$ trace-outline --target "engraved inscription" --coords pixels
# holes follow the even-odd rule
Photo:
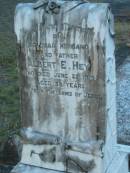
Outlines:
[[[45,33],[41,33],[48,38],[48,32],[52,31],[52,39],[46,40],[48,39],[41,39],[40,44],[36,43],[32,44],[29,49],[33,52],[34,57],[28,57],[28,66],[27,75],[29,78],[33,78],[38,75],[38,89],[34,88],[34,91],[42,92],[45,91],[49,94],[71,96],[88,98],[88,95],[92,95],[86,93],[86,88],[87,82],[96,80],[94,74],[90,73],[91,65],[89,61],[90,56],[89,47],[91,42],[89,36],[90,32],[94,32],[88,29],[84,29],[81,27],[75,27],[65,23],[63,26],[63,32],[56,32],[56,27],[52,25],[48,26],[45,30]],[[69,26],[70,30],[70,38],[75,33],[75,37],[79,40],[77,44],[73,39],[68,43],[68,37],[66,33]],[[96,97],[96,93],[93,93],[93,98],[97,99],[101,97],[101,96]],[[86,40],[78,39],[85,37]],[[80,91],[74,91],[78,89]]]

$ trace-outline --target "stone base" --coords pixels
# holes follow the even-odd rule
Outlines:
[[[13,170],[12,169],[11,173],[60,173],[62,172],[56,171],[55,171],[47,169],[37,167],[23,164],[19,163],[19,164],[15,166]]]
[[[65,172],[66,169],[68,171],[66,172],[77,173],[85,172],[94,173],[101,173],[103,162],[102,155],[102,151],[98,149],[100,144],[96,143],[97,145],[97,150],[91,143],[93,149],[93,153],[89,153],[87,150],[83,152],[83,149],[78,148],[76,145],[72,145],[73,148],[65,150],[62,149],[61,145],[40,145],[24,144],[23,147],[21,162],[20,163],[31,166],[41,168],[47,170],[55,170],[55,172]],[[81,145],[82,147],[82,142]],[[52,160],[54,159],[55,161]],[[95,152],[94,150],[95,148]]]

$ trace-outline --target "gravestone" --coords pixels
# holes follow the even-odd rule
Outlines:
[[[20,81],[22,127],[21,134],[23,142],[23,148],[21,161],[12,172],[20,173],[23,172],[67,172],[78,173],[82,172],[97,173],[104,172],[111,161],[114,153],[112,146],[116,143],[115,116],[115,67],[113,33],[113,18],[108,4],[101,3],[97,4],[88,3],[83,1],[74,1],[70,2],[60,1],[56,2],[46,1],[39,1],[36,3],[19,4],[16,9],[15,16],[15,30],[19,47],[19,59]]]

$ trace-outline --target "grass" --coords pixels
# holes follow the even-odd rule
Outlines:
[[[0,141],[4,142],[7,138],[15,133],[18,133],[18,131],[20,127],[20,116],[19,109],[20,111],[19,100],[19,87],[17,65],[16,43],[16,39],[13,30],[13,20],[15,5],[17,4],[18,0],[0,0],[0,5],[1,3],[0,10]]]
[[[13,25],[14,17],[14,13],[16,5],[17,4],[21,2],[29,2],[33,1],[34,3],[34,0],[0,0],[0,141],[4,142],[10,136],[19,132],[21,122],[20,118],[20,106],[19,101],[20,103],[19,92],[19,82],[18,78],[17,59],[17,54],[16,37],[14,33],[14,23]]]
[[[123,44],[128,45],[126,44],[130,43],[130,21],[119,21],[119,20],[115,22],[115,28],[116,38],[115,39],[117,46],[121,44]]]
[[[9,63],[5,64],[4,65],[5,61],[1,67],[0,82],[0,141],[7,140],[5,139],[9,137],[8,136],[12,135],[12,132],[16,131],[17,134],[17,131],[20,127],[20,120],[19,107],[20,109],[19,102],[19,88],[17,70],[16,65],[14,62],[11,64]]]

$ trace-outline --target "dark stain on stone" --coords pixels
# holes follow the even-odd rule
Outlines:
[[[71,171],[79,172],[80,171],[86,173],[87,173],[95,168],[96,164],[95,166],[95,161],[93,159],[89,161],[84,161],[79,158],[80,157],[75,156],[71,156],[65,155],[65,163],[64,163],[66,167],[66,169],[68,172]]]
[[[26,126],[24,127],[31,126],[32,124],[32,109],[31,102],[30,98],[31,99],[29,94],[29,90],[28,90],[30,86],[28,82],[26,72],[27,72],[26,65],[26,60],[25,49],[20,46],[19,47],[19,61],[18,65],[20,70],[19,80],[20,78],[20,87],[21,107],[22,121],[22,125]]]
[[[54,147],[50,149],[47,149],[41,153],[39,155],[40,159],[46,163],[46,162],[53,163],[56,161],[56,147]]]
[[[63,112],[62,107],[59,96],[53,96],[49,95],[45,90],[44,94],[42,94],[40,95],[39,93],[39,104],[40,102],[39,107],[39,120],[43,121],[44,119],[44,121],[51,118],[52,116],[52,114],[59,119],[61,116]]]

